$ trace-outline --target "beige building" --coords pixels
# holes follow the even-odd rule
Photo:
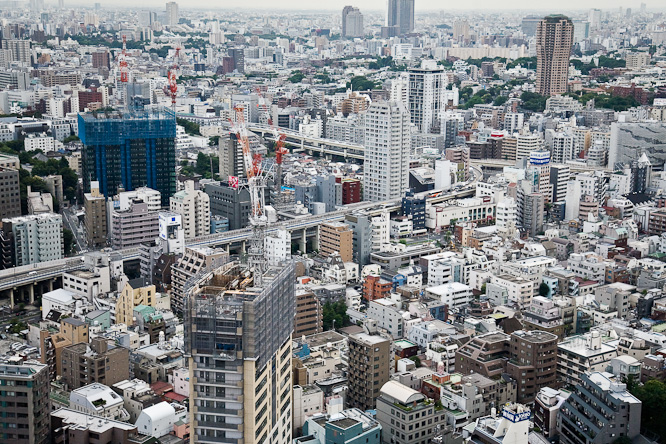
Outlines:
[[[343,262],[348,262],[352,261],[353,247],[353,232],[349,225],[339,222],[332,222],[334,223],[322,224],[320,227],[320,237],[319,241],[321,254],[327,257],[336,252],[339,253]]]
[[[185,239],[189,239],[205,235],[210,234],[210,200],[208,195],[202,191],[194,189],[194,181],[189,180],[185,182],[185,190],[178,192],[170,198],[170,211],[182,215],[182,225],[185,235]]]
[[[129,326],[134,325],[133,314],[134,308],[139,305],[154,307],[156,300],[156,289],[154,285],[149,285],[146,277],[141,277],[127,282],[120,293],[116,305],[116,324],[125,324]]]
[[[84,193],[84,220],[88,245],[93,248],[106,245],[107,237],[107,215],[106,200],[99,190],[99,182],[91,182],[91,193]]]
[[[567,92],[567,85],[570,53],[572,48],[574,27],[572,22],[568,17],[561,15],[548,15],[537,26],[536,42],[537,64],[536,93],[548,96]]]

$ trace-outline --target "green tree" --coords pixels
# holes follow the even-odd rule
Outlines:
[[[525,91],[527,92],[523,92],[520,98],[523,103],[522,107],[528,110],[536,112],[543,112],[545,108],[547,97],[534,93]]]
[[[539,287],[539,295],[542,296],[546,297],[548,296],[550,292],[550,288],[546,283],[542,282]]]
[[[322,311],[323,317],[323,328],[325,331],[330,330],[335,326],[335,328],[342,328],[350,325],[349,317],[346,312],[348,308],[343,300],[335,302],[329,302],[325,303]]]
[[[300,71],[293,71],[291,76],[288,79],[289,82],[294,83],[298,83],[302,81],[305,77],[305,75]]]
[[[74,235],[72,231],[66,228],[63,228],[63,237],[64,251],[66,255],[68,255],[72,253],[74,242]]]
[[[201,135],[199,125],[195,123],[182,118],[177,118],[176,120],[178,125],[183,127],[186,133],[190,135]]]
[[[637,384],[635,380],[630,380],[627,385],[628,390],[642,402],[641,417],[641,427],[646,429],[658,435],[663,438],[666,437],[666,409],[663,408],[666,404],[666,384],[660,380],[652,379],[641,385]]]

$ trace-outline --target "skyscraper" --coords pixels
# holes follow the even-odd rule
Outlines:
[[[166,25],[171,26],[176,26],[179,20],[178,15],[178,4],[175,2],[166,2]]]
[[[188,291],[185,315],[185,345],[189,363],[191,387],[190,410],[191,442],[203,444],[225,442],[290,444],[292,439],[291,415],[292,403],[292,336],[295,308],[294,271],[291,265],[279,268],[269,267],[263,276],[261,288],[253,284],[253,272],[245,265],[238,262],[228,262],[203,275]]]
[[[113,196],[121,188],[130,191],[140,187],[147,186],[160,192],[163,207],[168,206],[170,197],[176,192],[175,163],[175,147],[176,125],[174,112],[168,108],[155,108],[146,109],[129,109],[124,111],[81,113],[78,118],[79,136],[84,145],[82,153],[82,163],[84,191],[89,193],[91,181],[99,181],[99,191],[106,197]]]
[[[437,65],[437,61],[423,61],[420,68],[409,68],[408,95],[409,109],[411,120],[422,133],[429,133],[433,132],[435,124],[440,112],[444,109],[445,101],[446,86],[448,82],[443,67]]]
[[[561,15],[551,15],[546,17],[538,24],[536,41],[537,63],[536,93],[543,95],[554,95],[563,93],[567,91],[567,85],[569,61],[573,40],[574,25],[568,17]]]
[[[358,8],[350,6],[344,6],[342,14],[342,37],[362,37],[364,33],[364,28],[363,15]]]
[[[364,160],[364,187],[363,196],[365,200],[378,201],[401,198],[405,190],[409,189],[409,162],[411,139],[409,130],[410,116],[403,103],[397,102],[375,101],[366,112],[366,134],[365,138],[366,146]]]
[[[414,29],[414,10],[415,0],[388,0],[388,7],[386,25],[389,27],[397,26],[400,34],[406,34],[412,32]]]

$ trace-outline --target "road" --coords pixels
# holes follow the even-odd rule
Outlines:
[[[69,230],[73,233],[74,237],[74,247],[78,253],[87,248],[87,242],[83,233],[83,229],[79,227],[78,219],[75,213],[76,208],[72,207],[63,210],[62,213],[64,222]]]

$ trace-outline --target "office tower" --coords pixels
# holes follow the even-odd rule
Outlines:
[[[323,256],[327,257],[335,253],[339,254],[342,262],[351,262],[353,249],[353,232],[347,224],[340,222],[330,222],[319,226],[319,234],[320,252]]]
[[[6,443],[46,444],[50,442],[50,418],[49,414],[51,410],[49,395],[49,375],[48,366],[34,361],[23,361],[22,358],[14,357],[0,363],[0,380],[4,389],[0,392],[0,416],[4,419],[0,424],[0,434]]]
[[[17,217],[21,215],[21,206],[19,180],[19,174],[17,169],[0,167],[0,219]]]
[[[351,6],[344,6],[342,13],[342,37],[362,37],[364,34],[364,29],[363,16],[358,8]]]
[[[177,26],[179,19],[178,14],[179,16],[178,9],[178,3],[174,2],[166,2],[166,26]]]
[[[1,233],[3,264],[11,264],[15,266],[27,265],[52,260],[62,259],[64,255],[62,224],[62,216],[54,213],[43,213],[41,214],[17,217],[2,220],[2,229]]]
[[[561,15],[551,15],[546,17],[538,24],[536,40],[537,66],[536,93],[543,95],[553,95],[567,92],[567,84],[570,54],[573,42],[573,33],[574,29],[572,21],[568,17]]]
[[[91,184],[91,193],[84,193],[84,222],[88,245],[93,248],[106,246],[107,238],[107,213],[106,200],[103,195],[99,192],[99,183],[94,180]]]
[[[235,70],[239,73],[244,73],[244,48],[228,48],[228,54],[233,60],[233,65]]]
[[[521,31],[528,37],[536,36],[536,32],[538,24],[541,20],[541,17],[535,16],[527,16],[522,19],[521,26]]]
[[[434,132],[440,112],[444,110],[445,104],[445,92],[448,81],[443,68],[434,61],[423,61],[420,68],[411,68],[408,70],[409,76],[408,85],[408,107],[411,118],[411,122],[415,124],[420,132],[427,133]]]
[[[589,31],[590,25],[588,21],[582,20],[573,20],[574,28],[574,38],[572,42],[577,43],[588,38],[589,36]]]
[[[364,177],[363,196],[364,200],[379,201],[401,198],[404,192],[409,187],[409,163],[411,139],[409,130],[410,116],[407,110],[401,102],[374,101],[366,113],[366,146],[364,158]]]
[[[364,332],[349,336],[349,359],[347,404],[364,411],[376,408],[376,401],[380,394],[380,389],[389,381],[390,351],[391,341],[378,334],[376,324],[366,324]]]
[[[175,153],[176,121],[174,112],[168,108],[157,107],[148,109],[126,109],[122,114],[116,111],[79,114],[78,121],[79,136],[84,146],[82,154],[84,190],[89,193],[91,181],[98,181],[101,194],[107,197],[114,195],[121,188],[125,190],[133,190],[140,187],[147,186],[161,193],[161,206],[169,206],[169,198],[176,192]]]
[[[465,20],[461,20],[454,22],[453,31],[453,39],[456,41],[465,41],[470,39],[470,28],[469,23]]]
[[[580,382],[575,386],[571,394],[563,403],[558,413],[557,430],[560,435],[560,441],[564,444],[599,444],[612,442],[623,436],[632,441],[640,435],[642,402],[628,391],[626,384],[610,373],[594,371],[582,374]]]
[[[191,387],[190,420],[192,443],[219,443],[221,438],[248,444],[270,442],[278,444],[290,444],[292,437],[291,417],[292,401],[292,335],[294,316],[294,270],[292,264],[279,268],[269,267],[262,277],[262,287],[253,285],[253,272],[244,263],[230,262],[220,266],[193,283],[188,293],[185,315],[185,348],[189,363]]]
[[[415,0],[388,0],[388,7],[386,25],[388,27],[396,27],[400,34],[406,34],[411,33],[414,29],[414,10]]]
[[[93,382],[98,382],[110,386],[118,382],[129,379],[129,349],[118,346],[109,349],[109,341],[105,338],[93,338],[90,344],[81,343],[68,346],[63,349],[61,355],[62,381],[70,390],[82,387]]]
[[[602,14],[600,9],[591,9],[589,12],[588,16],[588,20],[590,23],[590,27],[594,29],[596,29],[600,27],[601,23],[601,14]]]
[[[185,239],[189,239],[210,234],[210,198],[205,192],[194,189],[194,181],[189,180],[185,182],[185,189],[176,193],[170,200],[170,210],[182,216]]]
[[[240,188],[229,186],[225,180],[221,182],[211,182],[204,184],[204,192],[209,195],[211,214],[214,216],[221,216],[227,218],[229,222],[229,230],[234,230],[244,228],[248,226],[251,207],[249,191],[247,188]]]

